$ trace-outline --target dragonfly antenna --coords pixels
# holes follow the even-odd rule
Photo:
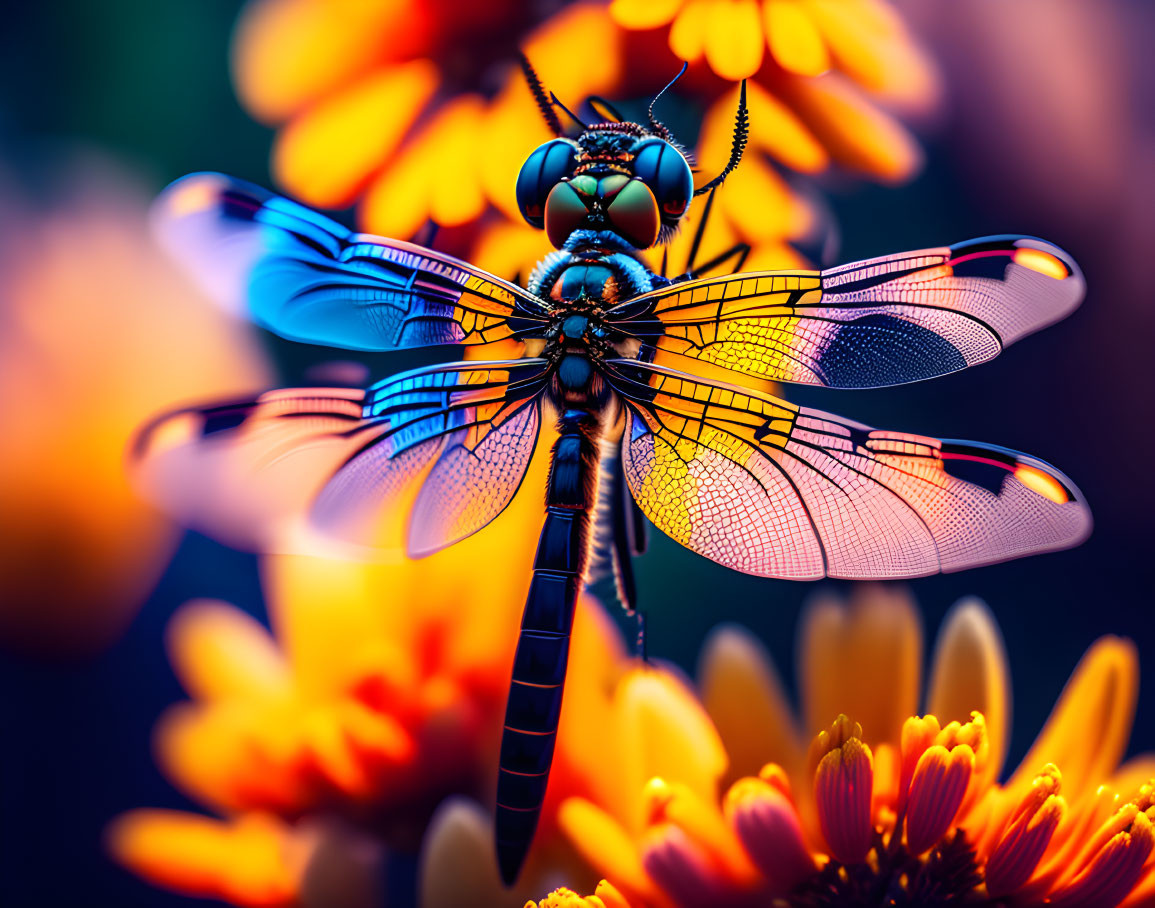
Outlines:
[[[708,183],[694,191],[694,195],[698,196],[709,192],[719,186],[738,165],[742,157],[748,141],[749,123],[749,115],[746,103],[746,79],[741,84],[739,103],[737,108],[731,154],[725,167],[722,172]]]
[[[550,97],[552,104],[559,108],[584,130],[589,129],[588,125],[579,118],[560,101],[553,92],[550,92]]]
[[[622,122],[624,118],[620,112],[608,101],[600,96],[596,95],[591,95],[586,99],[586,103],[597,115],[606,119],[612,122]]]
[[[525,53],[519,51],[519,61],[528,86],[547,125],[551,129],[555,136],[561,136],[564,131],[561,123],[546,93],[541,81]]]
[[[669,128],[654,116],[654,107],[663,94],[677,82],[685,72],[688,66],[688,62],[683,62],[682,66],[677,75],[658,92],[651,101],[647,109],[647,115],[652,131],[664,139],[672,141],[673,137]]]

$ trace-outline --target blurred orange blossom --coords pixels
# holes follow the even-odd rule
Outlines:
[[[110,162],[53,148],[62,193],[50,206],[16,190],[18,179],[0,171],[0,204],[5,212],[0,297],[0,459],[0,524],[5,528],[0,553],[0,579],[4,600],[0,613],[0,638],[5,644],[42,653],[89,653],[116,638],[156,581],[176,543],[179,531],[132,492],[122,463],[129,441],[141,422],[172,401],[207,392],[221,394],[267,381],[263,358],[247,330],[198,296],[152,247],[147,226],[147,189]]]
[[[1111,906],[1149,904],[1155,893],[1152,821],[1155,817],[1155,755],[1142,755],[1120,765],[1130,732],[1138,683],[1136,652],[1128,641],[1104,636],[1087,651],[1026,758],[1004,783],[998,783],[1008,736],[1009,680],[1001,637],[989,611],[978,601],[961,602],[951,611],[938,638],[926,699],[929,714],[919,717],[921,637],[914,607],[900,592],[863,587],[849,608],[827,598],[808,608],[800,639],[801,724],[792,711],[766,653],[752,637],[736,628],[717,629],[704,649],[700,675],[702,701],[655,692],[648,747],[632,755],[650,777],[602,806],[578,797],[562,803],[558,822],[577,848],[609,883],[591,898],[560,890],[538,904],[555,908],[744,905],[781,897],[783,904],[836,905],[877,897],[895,885],[912,904],[954,896],[1001,903]],[[808,742],[798,728],[825,729]],[[716,785],[737,776],[721,800]],[[820,718],[843,710],[832,726]]]
[[[269,556],[262,561],[272,633],[237,608],[217,602],[190,602],[174,616],[169,629],[170,659],[191,700],[172,707],[155,730],[158,763],[177,786],[223,819],[169,811],[137,810],[121,816],[110,829],[110,848],[120,862],[157,885],[250,906],[300,904],[308,878],[344,876],[324,871],[339,849],[324,848],[334,828],[353,831],[356,841],[415,853],[432,810],[450,793],[492,801],[501,721],[541,510],[535,495],[519,496],[489,528],[435,556],[396,564],[364,564],[301,556]],[[577,615],[561,737],[576,723],[590,727],[589,708],[622,669],[624,656],[619,638],[596,603],[584,599]],[[585,768],[559,750],[542,830],[525,878],[533,881],[535,863],[567,866],[556,851],[567,852],[550,823],[558,800],[587,790],[579,774]],[[528,482],[544,483],[545,457],[537,457]]]
[[[939,96],[935,72],[890,5],[879,0],[776,0],[737,2],[589,2],[564,5],[542,23],[534,5],[512,1],[472,8],[429,0],[373,4],[324,0],[254,0],[241,15],[234,46],[234,76],[241,100],[258,119],[281,126],[273,151],[274,178],[289,192],[317,207],[342,208],[360,200],[359,222],[366,231],[401,238],[423,238],[422,229],[431,219],[443,228],[438,245],[504,277],[523,276],[550,249],[542,233],[522,223],[512,191],[520,165],[531,150],[550,136],[515,63],[516,45],[524,49],[548,87],[575,110],[589,95],[648,99],[676,72],[682,59],[692,66],[666,103],[705,111],[694,156],[706,182],[728,159],[737,93],[733,81],[750,75],[751,134],[745,161],[722,192],[704,239],[699,263],[743,240],[753,246],[748,269],[798,266],[802,260],[789,244],[816,233],[817,211],[776,171],[774,163],[809,176],[837,167],[871,179],[900,183],[916,172],[922,160],[917,144],[895,114],[930,110]],[[684,268],[696,221],[705,206],[698,204],[668,252],[673,271]],[[751,41],[770,45],[767,54],[746,48]],[[659,249],[648,257],[656,269],[663,254]]]

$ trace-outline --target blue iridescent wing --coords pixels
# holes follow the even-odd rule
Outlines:
[[[296,388],[269,392],[250,400],[182,410],[159,418],[142,432],[134,449],[134,473],[141,490],[182,523],[239,548],[270,552],[314,552],[327,542],[390,553],[429,554],[482,528],[505,508],[517,490],[535,447],[547,363],[529,359],[504,362],[464,362],[404,373],[365,390]]]
[[[454,258],[409,243],[356,233],[309,209],[250,184],[219,174],[204,173],[187,176],[167,187],[154,206],[154,225],[161,242],[213,297],[235,311],[249,313],[260,325],[291,340],[356,350],[381,351],[440,344],[483,344],[531,332],[545,324],[544,304],[527,291]]]
[[[949,246],[893,255],[815,272],[744,273],[672,284],[621,304],[607,314],[616,327],[639,338],[646,347],[761,379],[847,388],[881,387],[932,378],[990,360],[1009,344],[1068,315],[1082,299],[1086,285],[1075,262],[1059,248],[1036,238],[998,235]],[[675,361],[678,367],[693,372],[693,362]]]
[[[746,573],[787,579],[850,578],[900,578],[954,571],[1076,545],[1091,531],[1091,513],[1075,485],[1058,470],[1035,458],[994,446],[879,430],[732,385],[701,379],[660,366],[619,359],[607,363],[607,379],[626,402],[628,419],[622,446],[623,465],[631,494],[654,524],[681,544],[721,564]]]

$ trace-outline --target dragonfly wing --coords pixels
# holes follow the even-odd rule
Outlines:
[[[331,476],[360,448],[380,438],[386,427],[384,423],[363,420],[363,389],[294,388],[268,392],[247,400],[184,409],[160,417],[140,432],[132,453],[132,478],[145,495],[183,524],[242,550],[279,552],[299,550],[304,516]]]
[[[893,255],[816,272],[763,272],[694,280],[653,291],[617,307],[618,326],[659,350],[695,359],[761,379],[847,388],[878,387],[928,379],[987,361],[1012,342],[1066,316],[1080,303],[1086,286],[1075,262],[1057,246],[1026,236],[998,236],[969,241],[952,246]]]
[[[502,363],[469,362],[413,371],[384,381],[370,389],[365,406],[366,416],[389,420],[389,429],[347,460],[323,490],[313,511],[313,522],[328,535],[359,544],[369,544],[394,512],[408,513],[407,551],[413,558],[431,554],[480,530],[504,510],[520,485],[535,448],[546,363],[542,360],[518,360]],[[405,483],[395,483],[390,467],[400,463]],[[408,484],[410,474],[423,476],[419,487]]]
[[[433,553],[471,535],[486,525],[505,509],[519,488],[535,450],[540,425],[540,397],[503,402],[489,419],[448,442],[424,482],[417,498],[410,523],[408,547],[411,556],[420,557]]]
[[[155,203],[154,220],[160,241],[213,297],[235,311],[249,313],[263,327],[292,340],[357,350],[382,351],[441,344],[481,344],[505,339],[544,323],[544,305],[529,292],[454,258],[409,243],[352,232],[329,218],[253,185],[218,174],[192,174],[172,184]]]
[[[398,555],[405,550],[406,525],[423,523],[415,508],[424,476],[438,476],[443,461],[458,447],[501,437],[508,409],[517,409],[540,390],[544,363],[536,359],[501,363],[460,363],[406,373],[368,389],[289,389],[267,393],[248,402],[182,410],[156,420],[139,438],[134,455],[136,477],[146,494],[187,525],[239,548],[261,551],[306,551],[324,539]],[[445,500],[443,508],[471,508],[468,532],[479,529],[504,508],[520,480],[517,464],[508,465],[500,475],[513,489],[493,483],[492,488],[463,504]]]
[[[645,513],[658,527],[684,545],[724,565],[751,574],[792,579],[912,577],[958,570],[1078,544],[1090,530],[1090,513],[1080,493],[1066,476],[1040,460],[997,447],[882,431],[725,384],[697,380],[671,369],[621,360],[611,366],[611,383],[627,402],[630,420],[622,449],[630,490]]]

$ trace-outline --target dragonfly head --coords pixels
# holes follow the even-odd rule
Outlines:
[[[686,67],[650,101],[645,125],[625,119],[604,99],[592,97],[586,103],[606,121],[587,125],[545,89],[525,56],[520,59],[531,91],[555,137],[534,150],[523,164],[515,186],[519,211],[530,225],[546,231],[551,243],[559,250],[576,230],[611,231],[636,249],[645,249],[672,236],[688,209],[693,196],[714,190],[738,164],[746,144],[748,128],[744,81],[741,88],[732,152],[724,171],[704,186],[695,190],[690,164],[669,128],[654,116],[654,106],[685,71]],[[582,131],[574,138],[566,136],[556,109],[563,110]]]
[[[688,209],[693,192],[692,174],[686,158],[672,142],[649,133],[635,122],[614,122],[587,127],[577,139],[557,138],[543,144],[528,157],[517,179],[517,199],[522,215],[530,225],[545,229],[552,244],[559,249],[576,230],[612,231],[638,250],[654,245],[665,230],[672,231]]]

